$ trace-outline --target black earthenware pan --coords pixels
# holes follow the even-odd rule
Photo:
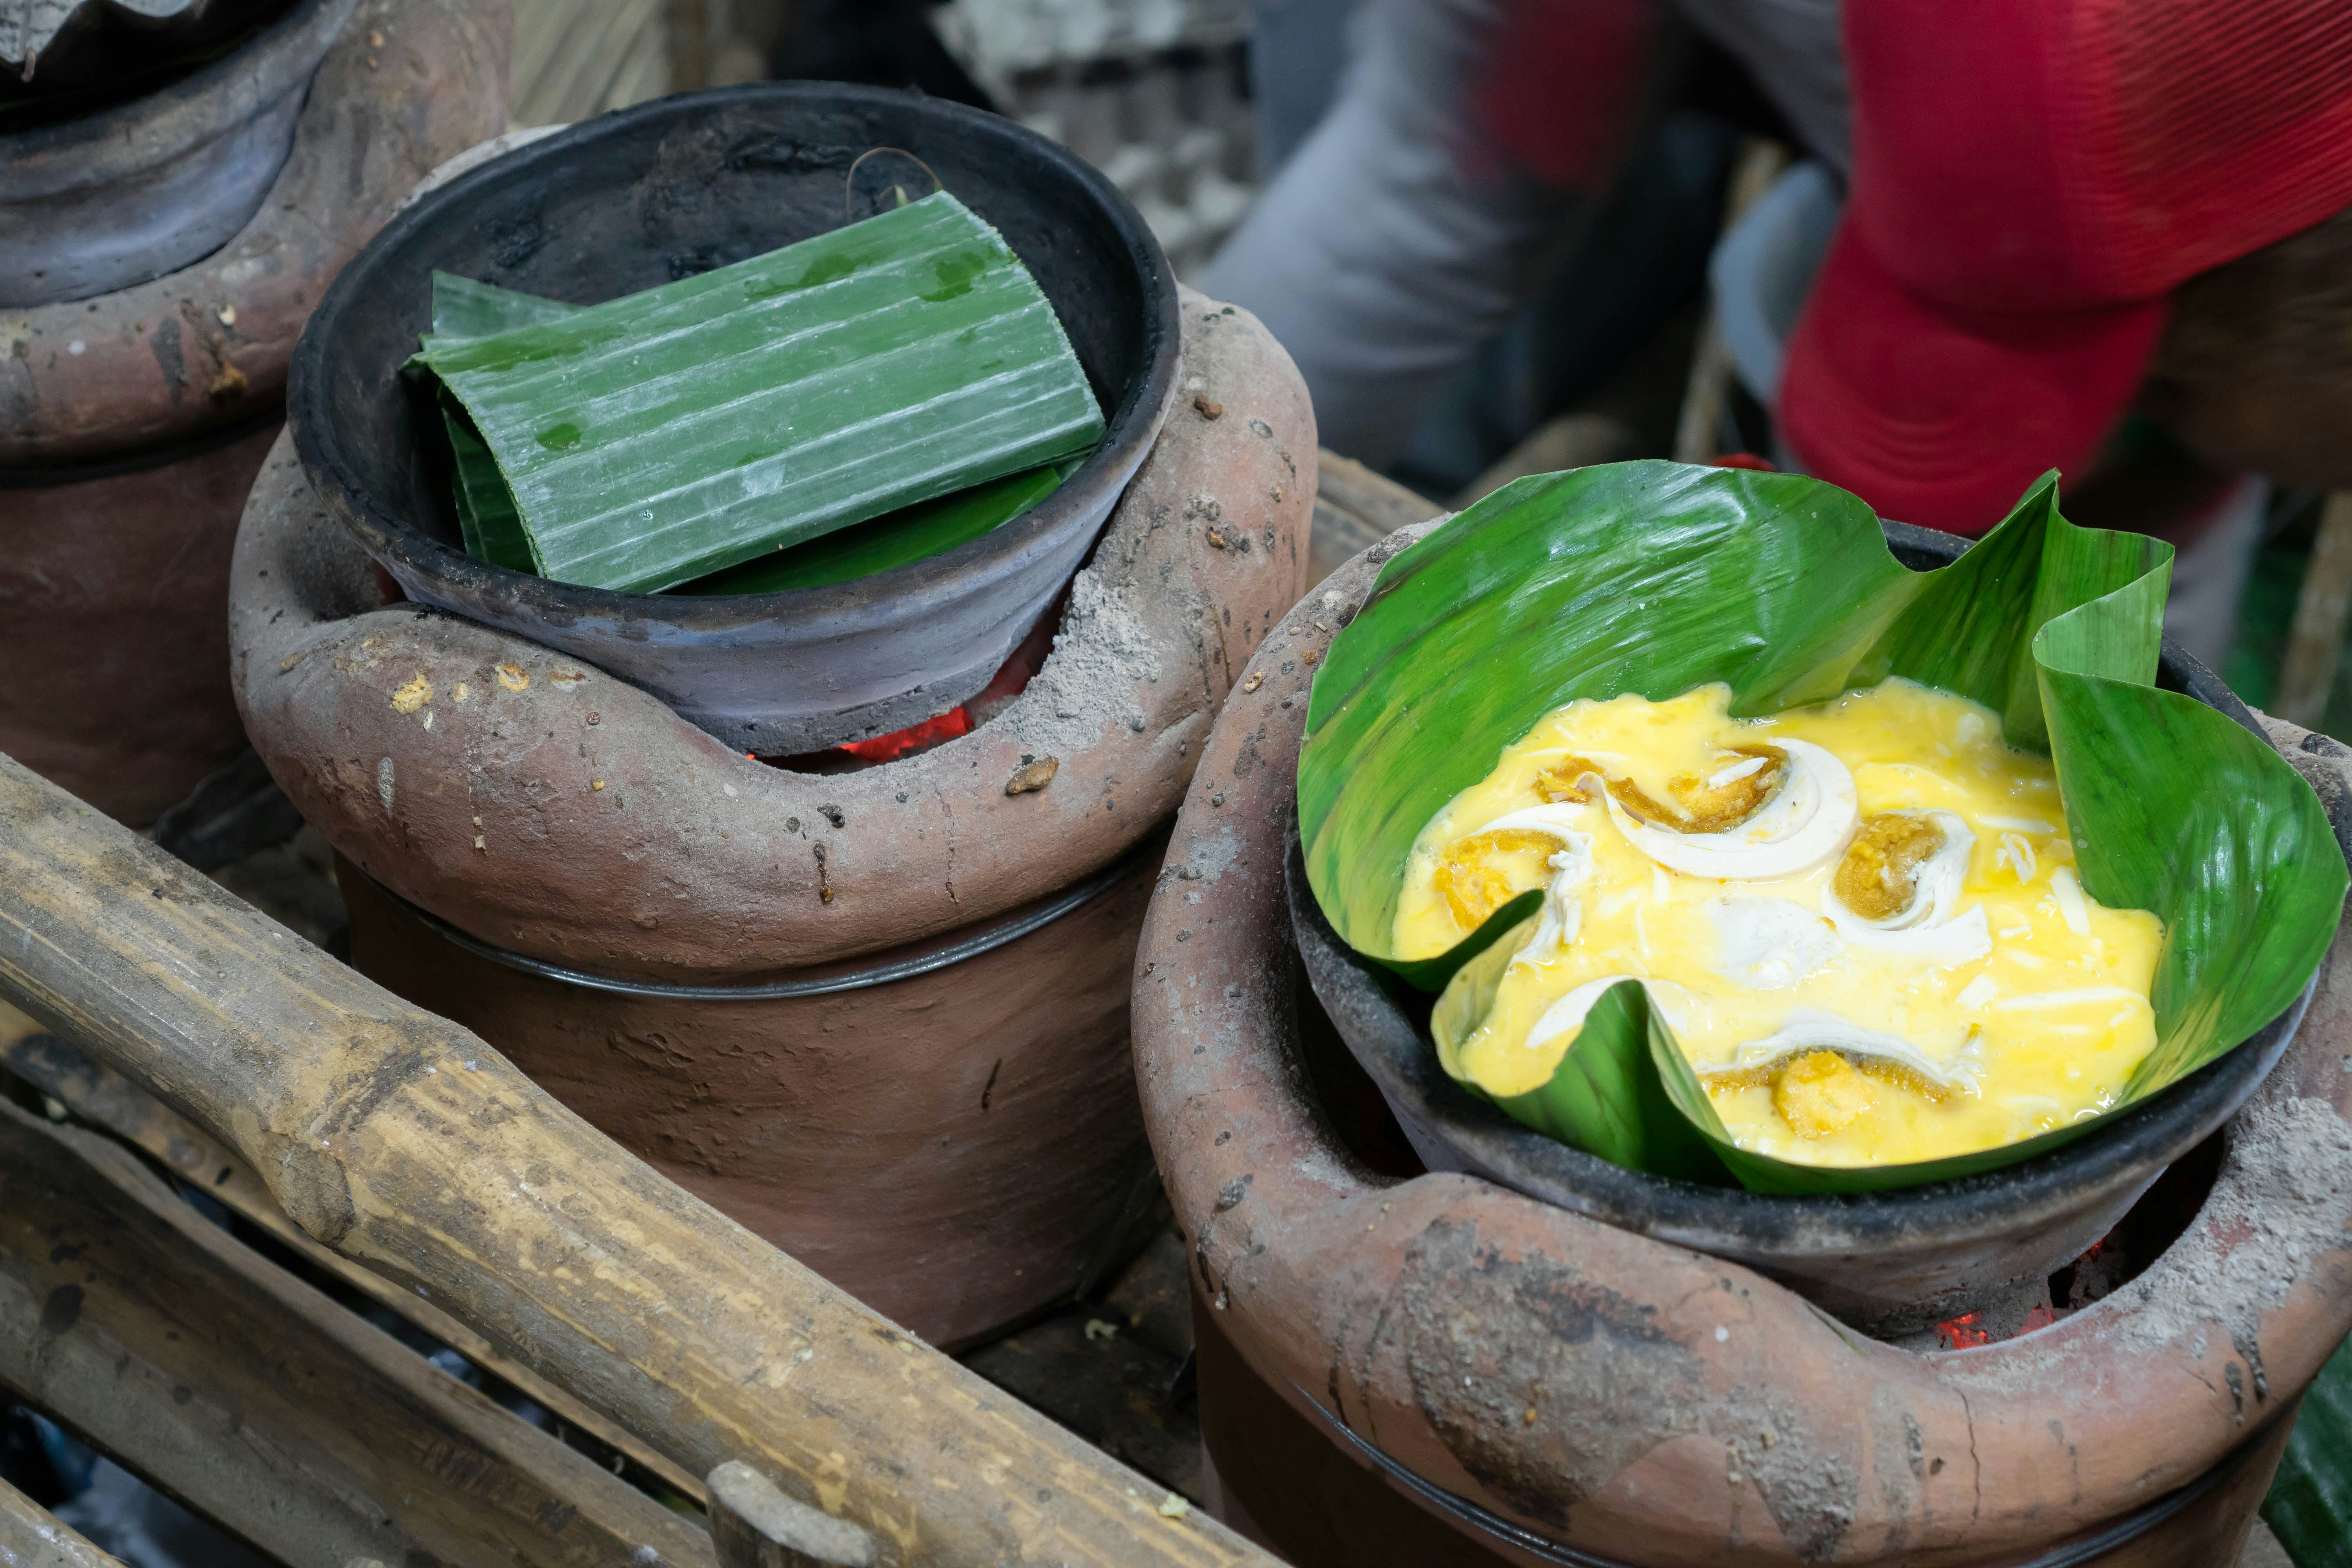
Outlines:
[[[588,121],[498,157],[425,195],[388,225],[341,273],[308,324],[290,364],[288,415],[299,460],[327,509],[412,597],[568,652],[645,689],[739,752],[800,752],[899,730],[977,695],[1069,582],[1156,437],[1174,383],[1179,328],[1175,281],[1149,227],[1112,184],[1072,153],[1010,121],[913,93],[827,83],[767,83],[677,95]],[[1107,437],[1079,471],[1023,516],[948,553],[853,582],[772,594],[719,596],[632,595],[565,584],[473,562],[462,552],[449,490],[434,408],[398,375],[428,323],[435,268],[575,303],[595,303],[724,265],[842,226],[851,163],[877,147],[912,152],[960,199],[1000,231],[1050,299],[1107,416]]]

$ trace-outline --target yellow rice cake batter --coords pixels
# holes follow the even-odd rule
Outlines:
[[[1490,1014],[1468,1039],[1439,1041],[1452,1070],[1501,1099],[1546,1084],[1578,1034],[1556,1022],[1590,1004],[1573,1000],[1553,1014],[1552,1035],[1530,1047],[1530,1031],[1570,993],[1617,975],[1643,978],[1740,1148],[1827,1166],[1917,1162],[2000,1146],[2106,1110],[2156,1038],[2148,994],[2164,932],[2152,912],[2104,908],[2082,891],[2051,763],[2004,744],[1996,714],[1963,698],[1893,679],[1820,705],[1756,721],[1733,721],[1722,684],[1655,703],[1635,697],[1573,703],[1549,715],[1427,824],[1409,858],[1393,948],[1406,960],[1446,952],[1513,895],[1556,883],[1552,912],[1573,929],[1565,942],[1524,928]],[[1829,850],[1807,868],[1759,877],[1701,875],[1664,866],[1651,850],[1715,869],[1747,870],[1772,858],[1738,841],[1816,795],[1828,803],[1808,826]],[[1546,826],[1481,832],[1501,818],[1541,805]],[[1882,937],[1873,915],[1933,926],[1924,934]],[[1943,889],[1936,918],[1925,918],[1931,883]],[[1688,846],[1730,843],[1724,852],[1696,855]],[[1831,820],[1843,787],[1847,827]],[[1892,912],[1910,888],[1910,915]]]

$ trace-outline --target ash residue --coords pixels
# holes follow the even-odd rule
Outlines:
[[[2352,1216],[2352,1127],[2324,1100],[2274,1094],[2249,1105],[2231,1128],[2228,1152],[2205,1208],[2189,1232],[2144,1274],[2067,1321],[2093,1328],[2099,1340],[2129,1355],[2148,1354],[2183,1340],[2188,1356],[2201,1357],[2216,1326],[2252,1369],[2260,1367],[2259,1331],[2263,1315],[2280,1305],[2324,1252],[2346,1250]],[[2043,1393],[2060,1370],[2083,1365],[2079,1353],[2029,1333],[2000,1349],[1964,1352],[1937,1359],[1946,1382],[2009,1396]],[[2267,1374],[2242,1389],[2248,1415],[2256,1414],[2266,1397]]]
[[[1479,1240],[1475,1226],[1447,1221],[1431,1225],[1409,1250],[1385,1315],[1386,1331],[1399,1336],[1419,1409],[1464,1468],[1492,1494],[1530,1517],[1565,1529],[1573,1507],[1658,1443],[1701,1426],[1705,1378],[1696,1358],[1665,1331],[1655,1309],[1585,1278],[1573,1266],[1542,1257],[1507,1258]]]
[[[1566,1530],[1575,1507],[1657,1446],[1685,1435],[1705,1434],[1725,1447],[1725,1483],[1738,1494],[1752,1484],[1777,1531],[1804,1563],[1833,1560],[1858,1511],[1861,1468],[1857,1456],[1814,1438],[1818,1417],[1781,1387],[1742,1384],[1711,1397],[1703,1356],[1674,1337],[1654,1304],[1622,1293],[1568,1262],[1538,1255],[1509,1257],[1480,1240],[1475,1224],[1446,1220],[1429,1225],[1410,1248],[1384,1310],[1381,1335],[1398,1340],[1420,1411],[1459,1463],[1485,1489],[1529,1517]]]
[[[1451,520],[1454,513],[1445,512],[1422,522],[1410,524],[1397,530],[1367,550],[1364,560],[1370,564],[1378,567]]]
[[[2126,1352],[2150,1352],[2189,1333],[2192,1353],[2202,1353],[2207,1324],[2216,1324],[2241,1348],[2255,1344],[2263,1313],[2280,1305],[2321,1253],[2346,1249],[2347,1223],[2352,1223],[2352,1131],[2332,1105],[2316,1098],[2277,1099],[2248,1108],[2233,1129],[2221,1176],[2200,1223],[2150,1271],[2101,1305],[2118,1313],[2115,1341]]]
[[[1730,1482],[1736,1488],[1743,1475],[1754,1481],[1780,1533],[1796,1549],[1800,1562],[1831,1561],[1856,1515],[1861,1479],[1858,1467],[1846,1454],[1815,1447],[1810,1436],[1814,1415],[1780,1388],[1737,1387],[1709,1414],[1707,1426],[1731,1451]]]
[[[1078,751],[1092,743],[1113,725],[1128,725],[1138,687],[1160,680],[1162,668],[1146,625],[1125,598],[1107,586],[1098,572],[1089,568],[1074,578],[1054,650],[1010,714],[1023,743],[1048,752]]]
[[[1223,873],[1234,866],[1243,854],[1243,847],[1232,826],[1226,825],[1219,826],[1214,835],[1203,835],[1196,840],[1181,873],[1182,879],[1205,881],[1213,884],[1222,879]]]

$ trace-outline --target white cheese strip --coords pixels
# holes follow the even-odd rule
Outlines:
[[[1889,1061],[1910,1070],[1941,1088],[1974,1086],[1978,1059],[1966,1050],[1949,1064],[1939,1062],[1911,1042],[1895,1036],[1864,1028],[1838,1015],[1819,1009],[1791,1009],[1780,1031],[1740,1047],[1733,1062],[1698,1070],[1703,1078],[1754,1070],[1802,1052],[1822,1049]]]
[[[1525,1043],[1528,1049],[1538,1049],[1567,1032],[1580,1029],[1593,1005],[1611,988],[1622,981],[1637,978],[1628,974],[1612,974],[1580,984],[1550,1005],[1530,1028]]]
[[[1777,989],[1793,985],[1835,959],[1846,945],[1831,921],[1817,912],[1788,900],[1721,897],[1709,902],[1706,910],[1717,941],[1710,968],[1726,979],[1752,989]]]
[[[1732,783],[1750,775],[1766,766],[1769,759],[1762,757],[1752,757],[1726,767],[1706,780],[1706,787],[1710,790],[1720,789]]]
[[[2145,1000],[2135,992],[2120,986],[2093,986],[2066,990],[2027,994],[2003,999],[1992,1005],[1999,1011],[2028,1011],[2059,1009],[2090,1003],[2123,1000]]]
[[[2054,870],[2051,879],[2051,886],[2063,921],[2070,931],[2078,936],[2088,936],[2090,931],[2088,904],[2073,868],[2062,867]]]
[[[1546,962],[1574,942],[1581,926],[1582,900],[1577,889],[1591,877],[1594,868],[1590,835],[1562,829],[1563,847],[1549,857],[1547,863],[1554,874],[1547,883],[1537,929],[1511,961],[1512,967]]]
[[[1989,974],[1979,974],[1959,992],[1954,999],[1958,1006],[1979,1010],[1999,996],[2001,990],[2000,984]]]

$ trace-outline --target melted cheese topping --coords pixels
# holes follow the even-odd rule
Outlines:
[[[1512,896],[1552,883],[1567,921],[1529,922],[1485,1023],[1465,1040],[1440,1042],[1454,1071],[1501,1099],[1546,1084],[1580,1028],[1578,1003],[1537,1027],[1555,1002],[1609,975],[1643,978],[1739,1147],[1802,1163],[1846,1165],[1937,1159],[2016,1142],[2107,1110],[2156,1038],[2148,996],[2164,932],[2154,913],[2103,907],[2082,891],[2051,763],[2003,743],[1997,715],[1966,699],[1893,679],[1820,705],[1751,721],[1728,717],[1728,688],[1715,684],[1656,704],[1637,697],[1573,703],[1549,715],[1427,824],[1411,853],[1394,931],[1394,952],[1407,960],[1443,954]],[[1744,780],[1794,765],[1756,758],[1786,741],[1811,742],[1851,770],[1860,823],[1824,859],[1797,873],[1752,881],[1682,875],[1644,854],[1592,785],[1622,780],[1689,827]],[[1954,813],[1975,836],[1961,873],[1957,847],[1945,855],[1946,921],[1923,940],[1851,941],[1932,869],[1933,841],[1914,842],[1927,812]],[[1555,831],[1480,827],[1539,805]],[[1849,894],[1877,879],[1895,889],[1851,907],[1831,897],[1843,865]],[[1556,828],[1570,821],[1589,843],[1571,851]]]

